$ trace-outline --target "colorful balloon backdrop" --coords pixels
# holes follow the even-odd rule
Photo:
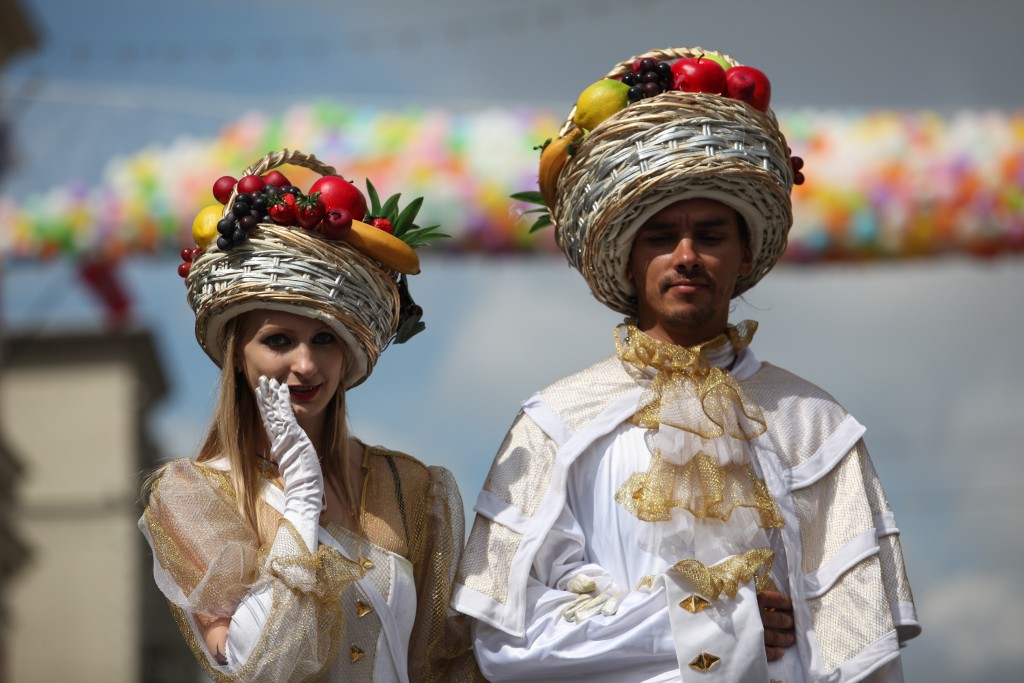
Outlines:
[[[0,225],[5,227],[0,248],[6,257],[17,259],[66,256],[115,259],[130,253],[178,249],[192,244],[191,225],[197,210],[214,202],[210,186],[219,175],[235,175],[270,150],[287,147],[313,153],[361,186],[368,176],[383,196],[400,190],[408,197],[425,196],[420,224],[440,223],[451,237],[429,248],[458,252],[523,253],[555,250],[549,230],[529,236],[528,206],[509,199],[510,193],[536,188],[537,146],[557,131],[562,119],[548,111],[495,109],[461,113],[424,109],[382,110],[323,101],[295,106],[276,117],[253,111],[227,126],[216,140],[185,138],[104,162],[99,183],[74,182],[26,196],[0,196]],[[795,220],[785,258],[793,262],[916,257],[955,252],[985,256],[1024,251],[1024,112],[966,111],[945,115],[929,112],[841,112],[798,110],[778,113],[794,153],[804,158],[807,182],[794,190]],[[307,187],[315,176],[296,169],[288,174],[299,187]]]

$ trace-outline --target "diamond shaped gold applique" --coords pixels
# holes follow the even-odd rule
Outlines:
[[[367,571],[373,568],[374,564],[368,559],[360,554],[358,561],[363,570]]]
[[[362,618],[371,613],[373,609],[368,605],[361,601],[356,601],[356,612],[358,618]]]
[[[638,591],[644,589],[652,589],[653,587],[654,577],[651,575],[646,575],[640,579],[635,588]]]
[[[679,603],[678,605],[692,614],[696,614],[707,608],[711,604],[707,600],[696,594],[691,594]]]
[[[365,652],[353,644],[350,649],[350,662],[354,664],[360,660],[365,656]]]
[[[720,661],[720,657],[707,652],[702,652],[689,662],[689,666],[695,670],[704,672],[709,670],[715,666]]]

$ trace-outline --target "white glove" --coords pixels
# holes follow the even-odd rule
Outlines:
[[[257,405],[271,444],[270,459],[276,463],[284,483],[285,505],[283,516],[291,522],[305,542],[311,553],[316,552],[319,517],[323,506],[324,486],[322,471],[316,451],[303,429],[298,425],[292,410],[289,388],[276,380],[261,376],[256,391]]]
[[[580,573],[569,579],[566,586],[568,591],[581,595],[562,610],[563,617],[570,622],[580,622],[592,616],[599,614],[609,616],[615,614],[619,606],[629,591],[618,587],[607,574],[592,574]]]

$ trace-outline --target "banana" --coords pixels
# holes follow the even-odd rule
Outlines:
[[[402,240],[385,231],[357,220],[353,220],[351,229],[341,238],[365,255],[402,274],[416,274],[420,272],[419,258],[416,252]]]
[[[558,177],[568,158],[568,146],[579,139],[581,132],[577,127],[564,136],[553,140],[545,147],[541,154],[538,175],[538,186],[547,207],[553,211]]]

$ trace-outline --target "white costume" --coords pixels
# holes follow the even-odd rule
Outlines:
[[[185,459],[173,461],[162,473],[139,525],[154,551],[154,575],[194,653],[215,681],[276,681],[309,680],[312,674],[317,681],[407,681],[468,680],[476,676],[462,625],[446,608],[445,598],[461,538],[461,505],[453,478],[444,468],[426,467],[408,456],[378,448],[368,448],[364,461],[367,477],[360,509],[362,536],[326,521],[316,528],[316,552],[310,553],[297,530],[282,517],[275,539],[258,539],[238,515],[225,459],[201,463]],[[234,615],[228,646],[245,650],[241,666],[218,665],[203,645],[199,622]],[[272,593],[255,633],[238,642],[238,604],[261,610],[246,597],[262,589]],[[285,493],[268,479],[262,490],[263,501],[278,515],[285,511]]]
[[[727,405],[731,417],[753,424],[749,439],[723,439],[733,446],[721,449],[722,438],[701,439],[657,426],[637,427],[638,417],[663,397],[685,407],[685,396],[653,392],[663,373],[621,344],[619,353],[528,398],[500,449],[475,507],[477,514],[453,593],[455,608],[479,620],[474,626],[476,654],[484,675],[491,680],[561,680],[570,675],[592,681],[900,681],[899,644],[920,632],[902,560],[898,531],[861,438],[865,429],[822,390],[779,368],[759,362],[751,352],[730,327],[730,342],[704,344],[706,364],[730,368],[742,398]],[[792,596],[797,642],[778,662],[767,663],[755,589],[774,588]],[[578,596],[565,589],[581,573],[629,590],[615,614],[568,622],[561,611]],[[619,333],[641,347],[672,355],[672,348],[624,326]],[[687,462],[702,470],[684,483]],[[668,485],[655,479],[668,470],[676,473]],[[724,373],[706,375],[722,387]],[[717,485],[720,496],[713,502],[707,495]]]

